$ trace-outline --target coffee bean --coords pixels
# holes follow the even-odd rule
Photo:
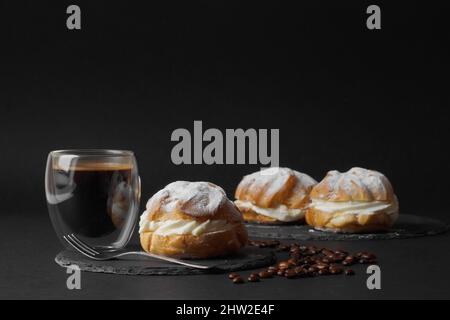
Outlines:
[[[329,270],[331,274],[336,275],[341,274],[343,271],[343,269],[338,267],[331,267]]]
[[[293,279],[297,277],[297,272],[296,274],[295,270],[291,269],[287,269],[289,270],[286,270],[285,275],[285,277],[289,279]]]
[[[277,240],[273,240],[269,241],[266,241],[266,247],[273,248],[274,248],[280,245],[280,242]]]
[[[294,266],[298,265],[299,262],[298,259],[291,258],[287,260],[288,264],[292,266]]]
[[[251,246],[255,246],[258,247],[259,246],[259,242],[254,240],[252,240],[247,243]]]
[[[293,259],[300,261],[301,260],[303,256],[300,254],[294,254],[296,253],[288,255]]]
[[[277,273],[277,271],[271,270],[267,270],[268,273],[272,276],[276,275]]]
[[[235,284],[239,284],[244,283],[244,279],[243,279],[240,277],[236,277],[234,278],[233,279],[233,283]]]
[[[232,278],[234,279],[232,280],[234,284],[240,284],[244,283],[244,281],[241,277],[237,276],[239,277]]]
[[[298,266],[294,268],[294,271],[298,274],[305,273],[306,271],[305,269],[299,266]]]
[[[266,271],[259,272],[259,277],[263,279],[272,278],[273,276],[272,274]]]
[[[360,264],[368,264],[369,262],[370,261],[365,259],[361,259],[357,262]]]
[[[377,257],[373,254],[369,253],[363,253],[360,258],[366,260],[375,260],[376,258]]]
[[[332,262],[331,260],[325,257],[324,259],[323,257],[321,261],[324,263],[328,264]]]
[[[277,273],[278,276],[284,276],[285,272],[285,269],[280,269]]]
[[[345,270],[345,275],[350,276],[356,275],[355,274],[355,273],[352,269],[349,269]]]
[[[272,248],[277,246],[280,245],[280,242],[276,240],[264,241],[253,240],[248,243],[252,246],[255,246],[261,248]]]
[[[278,272],[279,268],[276,266],[270,266],[267,271],[273,272],[277,273],[275,272]]]
[[[314,261],[309,257],[306,258],[299,262],[302,264],[314,264]]]
[[[327,264],[321,263],[319,263],[313,266],[319,270],[328,269],[329,269],[329,265]]]
[[[260,280],[258,275],[256,274],[252,274],[248,277],[248,281],[251,282],[259,282]]]
[[[358,252],[355,256],[355,258],[359,259],[368,260],[375,260],[376,258],[376,257],[373,253],[365,252]]]
[[[342,263],[342,264],[347,266],[350,265],[354,264],[355,260],[356,259],[352,256],[347,256]]]
[[[376,264],[376,256],[372,253],[364,251],[355,254],[351,254],[343,250],[333,250],[326,248],[318,248],[314,246],[306,246],[296,243],[292,243],[288,245],[282,244],[275,240],[273,241],[250,241],[251,245],[263,248],[275,248],[279,251],[288,253],[289,258],[269,267],[264,271],[250,274],[247,278],[248,282],[257,282],[262,279],[271,278],[276,275],[285,277],[290,279],[320,276],[344,274],[348,276],[356,274],[352,269],[344,269],[343,266],[349,266],[356,263],[365,264]],[[228,277],[235,283],[239,284],[245,282],[241,276],[237,273],[230,273]]]
[[[346,258],[343,256],[338,254],[334,254],[336,255],[333,255],[333,261],[336,262],[340,262],[344,260]]]
[[[322,276],[329,275],[330,275],[330,271],[327,269],[320,269],[318,272],[318,274]]]
[[[313,277],[311,276],[316,276],[318,273],[319,269],[316,268],[312,266],[313,267],[308,268],[307,271],[308,276]]]
[[[303,264],[299,266],[304,269],[309,269],[311,265],[309,264]]]

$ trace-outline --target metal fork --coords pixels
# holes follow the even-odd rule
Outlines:
[[[145,252],[143,251],[134,251],[120,250],[112,252],[101,252],[97,249],[92,247],[81,240],[73,234],[63,236],[63,239],[73,247],[77,251],[83,255],[89,258],[94,260],[101,261],[110,260],[132,255],[136,255],[148,257],[157,259],[173,263],[178,264],[197,269],[208,271],[221,271],[220,267],[214,266],[208,266],[191,263],[181,260],[168,257]]]

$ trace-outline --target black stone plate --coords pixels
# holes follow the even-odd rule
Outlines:
[[[103,273],[109,273],[127,275],[178,275],[201,274],[208,273],[205,271],[196,269],[143,257],[139,257],[127,260],[94,261],[87,258],[76,252],[66,250],[59,253],[55,259],[56,263],[63,267],[67,267],[71,265],[77,265],[81,271],[85,271]],[[218,266],[226,272],[259,268],[267,266],[274,263],[275,259],[275,253],[268,250],[263,250],[252,247],[245,247],[237,255],[229,257],[204,260],[188,260],[200,264]],[[141,250],[133,247],[131,250]]]
[[[290,239],[306,241],[313,240],[329,240],[333,241],[346,240],[382,240],[410,238],[435,235],[449,231],[449,225],[441,221],[430,218],[406,214],[400,214],[399,218],[397,222],[390,231],[382,233],[360,234],[351,234],[317,231],[306,225],[284,225],[282,226],[254,224],[247,224],[247,229],[250,237],[277,239]]]

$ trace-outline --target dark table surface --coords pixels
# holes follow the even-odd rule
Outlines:
[[[235,285],[224,275],[166,276],[125,276],[83,272],[81,280],[81,290],[67,290],[66,283],[68,273],[54,262],[54,257],[61,249],[45,211],[26,215],[22,213],[3,213],[0,228],[1,239],[0,244],[0,299],[7,299],[244,299],[355,299],[450,298],[450,274],[448,270],[450,263],[450,234],[428,237],[402,240],[333,242],[307,242],[312,244],[351,251],[368,250],[378,254],[381,271],[381,290],[368,290],[366,286],[367,275],[363,266],[356,266],[357,275],[353,277],[338,276],[290,280],[279,278],[272,279],[259,283],[247,283],[243,285]]]

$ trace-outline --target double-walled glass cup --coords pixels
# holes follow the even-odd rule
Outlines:
[[[107,250],[117,250],[126,246],[132,235],[139,214],[140,190],[140,182],[136,160],[132,151],[105,150],[62,150],[50,152],[47,163],[45,185],[47,202],[51,220],[57,235],[65,246],[70,247],[63,239],[63,235],[74,234],[91,246]]]

